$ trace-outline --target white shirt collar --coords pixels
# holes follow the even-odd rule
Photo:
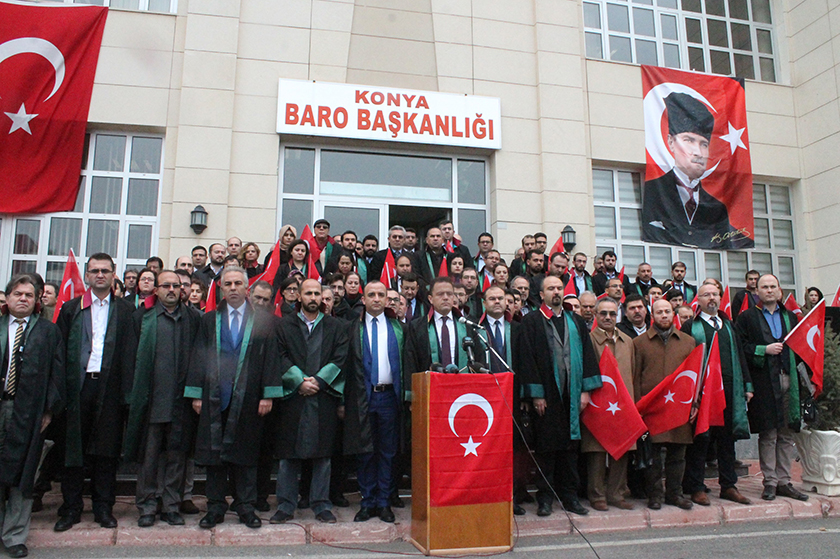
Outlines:
[[[9,326],[12,327],[15,323],[16,320],[18,320],[16,316],[15,318],[14,316],[10,314],[8,315],[9,319]],[[24,320],[24,325],[28,325],[28,323],[32,315],[28,315],[30,316],[23,317],[22,320]]]
[[[441,320],[444,315],[441,315],[438,311],[434,311],[434,319],[437,323]],[[450,313],[446,315],[445,315],[450,321],[454,322],[454,320],[451,310]]]
[[[689,179],[687,175],[677,167],[674,167],[673,170],[678,181],[684,185],[690,188],[695,189],[700,183],[702,179],[695,179],[693,180]],[[679,187],[681,198],[684,192],[685,196],[686,202],[688,198],[688,193],[685,188],[680,188]],[[696,200],[697,193],[696,190],[693,194]]]

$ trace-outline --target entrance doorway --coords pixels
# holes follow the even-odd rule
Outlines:
[[[426,233],[429,228],[438,226],[440,222],[446,219],[451,219],[451,210],[447,208],[416,206],[405,206],[389,205],[389,212],[388,227],[396,225],[400,225],[407,228],[412,228],[417,232],[418,244],[418,248],[422,248]]]

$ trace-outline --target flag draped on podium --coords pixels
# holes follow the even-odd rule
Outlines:
[[[512,501],[512,452],[513,431],[511,413],[513,406],[513,376],[510,372],[494,375],[458,375],[430,373],[429,406],[429,486],[431,507],[437,507],[505,502]]]

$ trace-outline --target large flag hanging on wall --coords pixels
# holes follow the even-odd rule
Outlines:
[[[0,2],[0,213],[43,213],[72,210],[78,193],[87,119],[99,51],[108,8],[92,6],[59,6],[29,5]]]
[[[643,98],[645,127],[646,171],[642,208],[642,231],[644,241],[709,249],[738,249],[754,247],[752,192],[752,178],[743,80],[642,65]]]

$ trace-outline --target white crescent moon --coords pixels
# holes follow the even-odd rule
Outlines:
[[[492,407],[486,399],[480,395],[473,393],[468,393],[460,396],[454,401],[450,407],[448,414],[448,419],[450,428],[454,435],[458,436],[454,424],[455,417],[461,408],[472,405],[479,407],[486,414],[488,421],[488,425],[484,435],[489,431],[493,423],[494,415]]]
[[[612,385],[614,388],[617,395],[617,387],[615,381],[610,377],[605,375],[601,375],[601,377],[602,383],[606,383]],[[601,408],[597,405],[593,403],[595,402],[590,401],[589,405],[590,405],[596,408]]]
[[[817,352],[814,341],[814,338],[820,335],[819,327],[817,325],[813,325],[809,330],[806,336],[806,340],[808,345],[812,351]]]
[[[696,384],[697,378],[697,373],[691,370],[687,370],[682,372],[676,377],[672,383],[672,385],[676,383],[681,377],[685,376],[689,378]],[[679,403],[688,404],[693,403],[693,397],[692,399]]]
[[[55,77],[55,83],[52,91],[45,101],[50,99],[58,90],[64,81],[65,73],[65,60],[61,51],[50,42],[46,40],[34,37],[25,37],[8,41],[4,43],[0,44],[0,63],[13,56],[26,53],[38,54],[47,60],[54,67]]]
[[[67,291],[68,285],[70,289],[70,299],[74,298],[74,284],[72,280],[73,279],[68,279],[68,280],[62,287],[62,291],[63,293]]]
[[[664,99],[672,92],[687,94],[702,102],[716,113],[715,109],[708,100],[693,89],[683,84],[668,82],[653,87],[644,98],[643,106],[645,125],[645,147],[651,157],[665,174],[674,168],[674,158],[668,150],[661,133],[661,120],[665,107]],[[701,180],[707,177],[716,169],[720,162],[719,161],[702,175]]]

